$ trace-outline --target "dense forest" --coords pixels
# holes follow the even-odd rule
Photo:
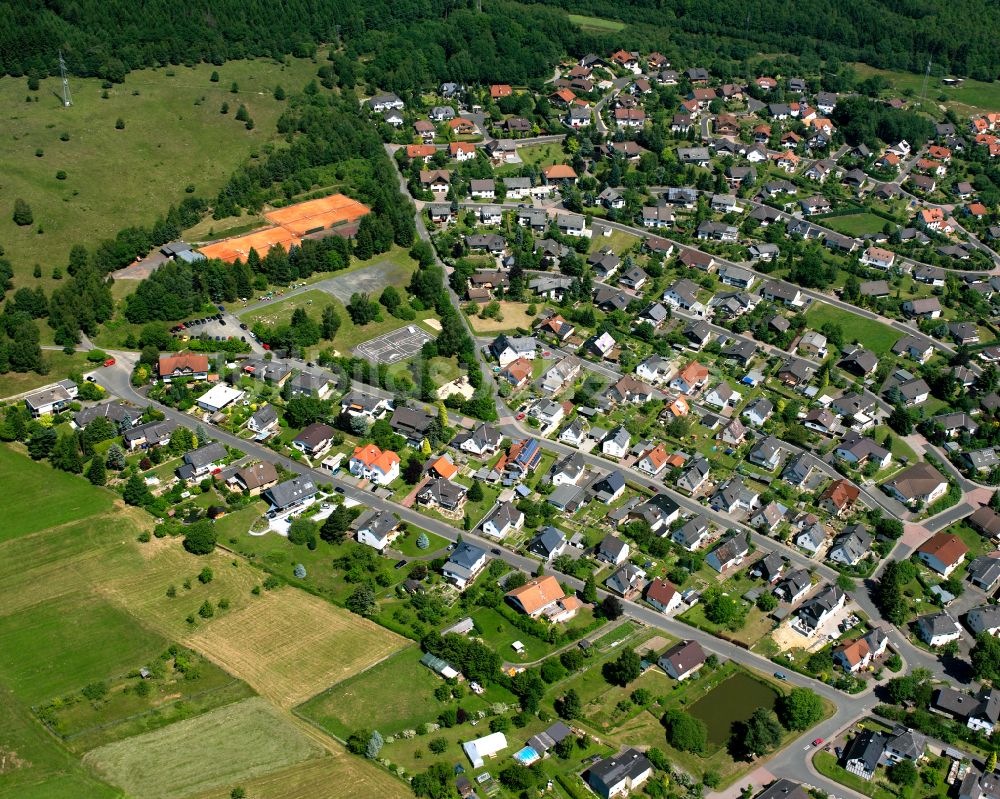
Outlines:
[[[522,82],[551,74],[551,66],[565,51],[583,48],[585,36],[557,9],[487,0],[487,13],[475,14],[472,0],[286,0],[202,0],[198,4],[154,0],[138,3],[121,0],[51,0],[42,6],[31,0],[6,0],[0,20],[0,74],[43,76],[58,71],[57,50],[62,47],[71,73],[121,81],[130,70],[142,67],[208,61],[218,64],[235,58],[314,54],[317,43],[343,42],[348,64],[356,63],[360,54],[376,56],[368,63],[365,77],[383,87],[400,91],[431,81],[453,80]]]
[[[380,88],[401,91],[444,80],[523,83],[544,78],[560,55],[618,47],[657,49],[679,61],[699,60],[706,67],[727,60],[737,64],[759,53],[780,53],[819,59],[860,60],[876,66],[922,72],[931,59],[936,74],[947,72],[991,81],[1000,73],[1000,42],[994,34],[996,4],[987,0],[715,0],[540,0],[539,4],[484,0],[482,13],[475,12],[475,0],[297,0],[201,0],[197,4],[158,0],[136,3],[123,0],[6,0],[0,20],[0,74],[42,76],[57,71],[57,49],[63,48],[72,73],[121,81],[130,70],[142,67],[208,61],[219,64],[234,58],[313,54],[318,43],[342,43],[340,70]],[[584,32],[568,22],[566,11],[620,19],[630,27],[617,34]]]

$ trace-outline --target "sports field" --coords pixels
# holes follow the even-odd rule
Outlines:
[[[216,662],[223,663],[232,674],[243,679],[263,695],[283,707],[291,707],[349,676],[365,669],[404,646],[405,639],[365,619],[297,589],[285,588],[263,595],[242,610],[219,618],[187,638],[186,643]]]
[[[107,745],[87,754],[83,761],[136,799],[178,799],[218,786],[235,786],[247,779],[267,774],[278,769],[323,755],[324,750],[315,740],[307,736],[260,697],[249,699],[169,726],[160,730]]]
[[[0,236],[21,285],[35,283],[29,277],[36,262],[42,264],[45,283],[54,265],[65,266],[73,243],[94,244],[130,225],[151,224],[173,203],[181,202],[190,183],[198,196],[211,198],[237,165],[256,148],[276,139],[275,123],[286,104],[273,99],[274,86],[280,84],[288,91],[300,89],[316,72],[312,59],[290,59],[288,66],[264,59],[229,63],[216,67],[209,64],[141,70],[129,73],[124,84],[115,85],[104,100],[99,79],[70,79],[74,105],[69,110],[60,106],[58,78],[42,79],[40,91],[28,93],[25,78],[0,79],[0,122],[6,138],[0,156],[4,203],[0,211]],[[10,215],[14,198],[25,199],[33,210],[34,225],[16,227]],[[240,104],[245,104],[256,125],[252,132],[234,118]],[[59,169],[68,173],[64,181],[54,177]],[[229,103],[229,114],[219,113],[223,102]],[[118,117],[125,122],[124,130],[114,128]],[[219,72],[219,82],[209,80],[213,71]],[[240,93],[230,92],[234,80]]]
[[[808,326],[818,331],[826,323],[839,324],[843,331],[845,343],[856,341],[866,348],[879,355],[889,352],[892,346],[903,334],[886,325],[843,309],[820,302],[815,302],[805,315]]]

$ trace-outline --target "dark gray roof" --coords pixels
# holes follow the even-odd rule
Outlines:
[[[127,406],[117,401],[108,401],[79,411],[76,415],[74,420],[78,427],[84,427],[98,417],[104,417],[119,424],[132,421],[140,417],[142,413],[140,409]]]
[[[284,508],[315,494],[317,490],[316,486],[309,477],[297,476],[270,488],[265,493],[274,506],[278,508]]]
[[[184,462],[196,469],[203,468],[208,465],[219,461],[225,458],[227,454],[225,446],[218,442],[212,442],[185,454],[183,457]]]
[[[591,766],[588,773],[591,784],[595,782],[609,788],[616,785],[626,778],[635,778],[647,771],[652,769],[652,765],[645,755],[635,749],[629,748],[622,753],[597,762]]]
[[[475,565],[486,553],[485,549],[463,541],[456,548],[452,553],[448,560],[449,565],[471,570]]]
[[[864,765],[865,772],[873,772],[878,765],[884,753],[886,746],[886,738],[883,733],[869,730],[862,730],[846,746],[843,753],[843,762],[860,760]]]

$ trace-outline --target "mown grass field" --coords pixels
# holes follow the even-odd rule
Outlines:
[[[569,14],[569,21],[584,30],[604,33],[621,31],[626,27],[625,23],[619,21],[596,17],[576,14]]]
[[[927,83],[927,102],[937,104],[939,95],[947,97],[946,105],[975,109],[983,112],[1000,110],[1000,84],[966,79],[960,86],[954,87],[942,85],[941,78],[932,76]],[[858,79],[862,80],[872,75],[879,75],[885,78],[898,93],[908,89],[912,91],[914,97],[919,98],[924,82],[924,74],[878,69],[862,63],[851,64],[857,75]]]
[[[437,714],[429,712],[428,703],[436,702],[432,694],[442,681],[432,672],[418,662],[422,654],[418,646],[412,646],[364,672],[343,681],[328,691],[313,698],[300,708],[302,714],[343,739],[352,733],[361,719],[373,728],[379,729],[384,735],[415,727]],[[380,701],[372,702],[372,696],[380,696]]]
[[[120,792],[96,778],[58,743],[33,717],[28,708],[0,682],[0,759],[4,764],[0,769],[0,799],[105,799],[113,799],[120,796]]]
[[[382,770],[367,766],[362,760],[343,752],[319,759],[314,759],[262,777],[242,781],[241,785],[253,799],[353,799],[357,797],[378,797],[382,799],[408,799],[413,794],[402,782]],[[194,799],[229,799],[231,791],[223,787],[200,794]]]
[[[147,734],[110,744],[92,751],[85,756],[84,761],[136,799],[178,799],[218,786],[236,786],[246,779],[261,776],[293,764],[322,756],[324,749],[260,698],[251,698]]]
[[[35,263],[43,265],[43,282],[49,283],[53,265],[64,266],[73,243],[94,244],[129,225],[150,224],[172,204],[182,200],[190,183],[199,196],[212,197],[240,162],[265,143],[276,140],[275,123],[285,104],[273,99],[273,89],[280,83],[287,91],[298,90],[314,75],[318,66],[309,59],[290,59],[287,66],[263,59],[228,63],[217,68],[207,64],[135,71],[108,91],[109,99],[102,99],[101,81],[94,79],[72,79],[73,107],[63,108],[57,95],[61,88],[57,77],[42,80],[39,92],[27,92],[25,78],[0,79],[0,103],[5,144],[0,150],[0,194],[5,198],[0,213],[0,238],[15,269],[19,286],[36,282],[30,276]],[[22,197],[33,208],[34,224],[16,227],[11,217],[13,199]],[[256,125],[252,132],[234,118],[240,104],[245,104]],[[118,117],[126,123],[123,131],[114,128]],[[229,102],[229,114],[220,114],[222,102]],[[68,173],[64,181],[54,177],[59,169]],[[238,83],[239,94],[230,93],[232,82]],[[213,71],[219,72],[219,82],[209,81]]]
[[[0,618],[0,674],[20,698],[32,704],[63,694],[95,681],[136,668],[166,647],[166,640],[139,625],[124,611],[95,595],[83,593],[79,595],[69,594],[57,600],[44,602]]]
[[[0,762],[0,799],[54,799],[119,797],[122,793],[101,783],[87,766],[96,757],[108,777],[135,799],[187,796],[240,782],[260,778],[329,751],[335,764],[287,783],[302,796],[349,796],[352,783],[375,786],[376,795],[399,796],[391,778],[361,760],[347,756],[334,741],[308,729],[303,734],[275,704],[298,702],[402,645],[400,637],[308,594],[286,587],[256,596],[250,591],[265,577],[258,568],[221,551],[199,558],[183,551],[180,539],[166,538],[140,543],[135,538],[153,527],[151,518],[79,478],[55,472],[6,446],[0,450],[17,535],[0,541]],[[211,663],[202,663],[202,677],[171,688],[169,680],[152,679],[148,700],[122,690],[137,679],[126,675],[157,659],[173,640],[189,645],[200,635]],[[32,713],[95,682],[106,682],[110,692],[93,706],[72,703],[50,718],[72,751],[102,753],[81,766]],[[206,599],[216,605],[224,597],[230,604],[207,621],[196,613]],[[74,505],[77,519],[66,522],[62,509],[76,497],[98,502]],[[296,797],[276,781],[266,782],[275,797]],[[213,579],[205,585],[196,578],[205,565],[213,570]],[[316,786],[323,774],[332,775],[331,794]],[[242,702],[258,685],[267,696]],[[50,502],[39,502],[42,486],[49,486]],[[42,504],[33,520],[29,510]],[[243,683],[244,672],[256,685]]]
[[[888,221],[872,213],[862,212],[861,213],[821,218],[816,221],[822,225],[849,236],[861,236],[882,231]]]
[[[304,701],[329,686],[365,669],[404,646],[405,639],[363,618],[299,590],[284,588],[261,597],[241,611],[223,616],[186,639],[186,643],[215,661],[225,664],[228,670],[282,707],[290,707]]]
[[[903,334],[884,324],[822,302],[814,302],[805,315],[808,326],[818,331],[826,322],[840,325],[843,330],[846,343],[857,341],[864,347],[879,355],[889,352],[892,346]]]
[[[48,367],[48,373],[43,375],[35,372],[20,373],[10,372],[0,375],[0,397],[10,397],[34,390],[62,379],[74,372],[82,373],[91,369],[92,365],[86,359],[85,353],[79,352],[67,355],[60,351],[44,350],[43,358]],[[52,332],[43,319],[39,321],[39,325],[43,338]]]
[[[54,470],[44,464],[35,462],[8,446],[0,446],[0,485],[4,486],[7,497],[4,504],[3,522],[0,526],[0,542],[43,529],[88,517],[111,508],[114,495],[110,492],[94,489],[88,482],[67,473]],[[39,488],[44,485],[44,501],[40,501]]]

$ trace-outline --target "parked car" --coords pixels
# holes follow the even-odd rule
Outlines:
[[[116,359],[113,357],[109,357],[104,361],[103,366],[106,367],[114,366],[116,363]]]

